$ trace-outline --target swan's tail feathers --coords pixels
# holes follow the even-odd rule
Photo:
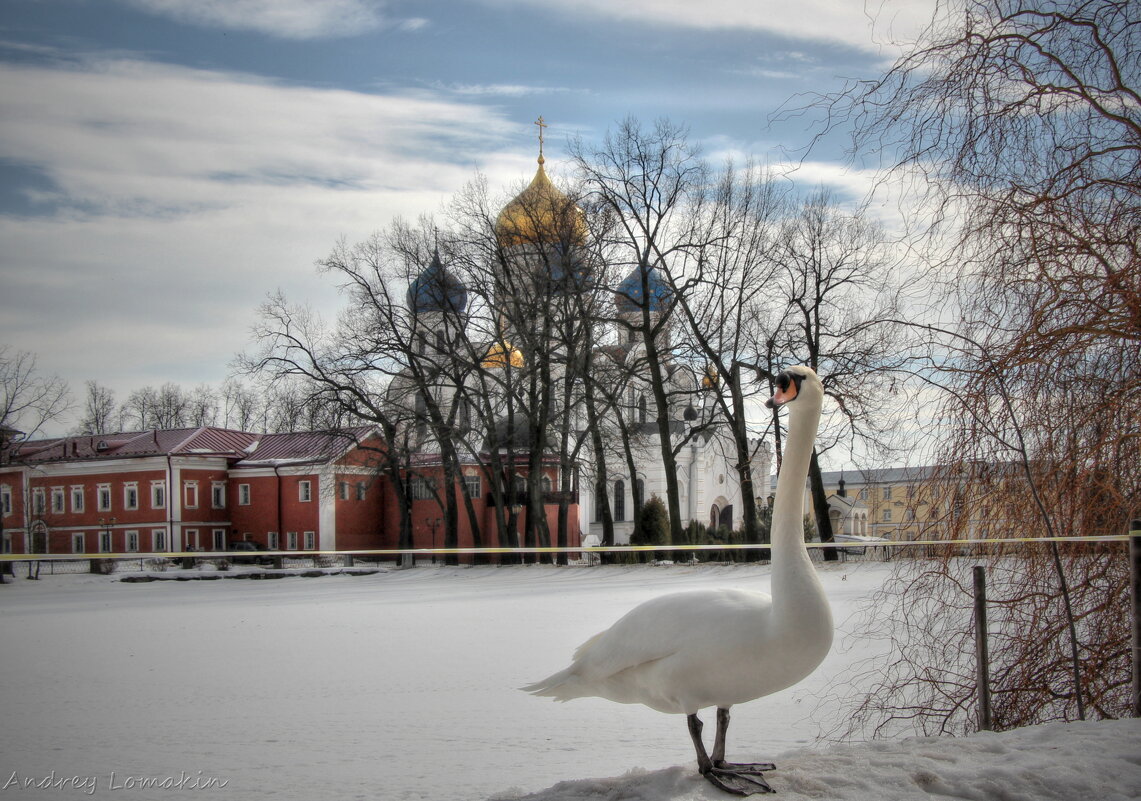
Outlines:
[[[557,701],[563,702],[583,696],[576,686],[580,683],[570,667],[539,681],[519,688],[521,690],[538,696],[549,697]]]

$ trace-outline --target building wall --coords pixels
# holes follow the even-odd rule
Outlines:
[[[131,458],[82,458],[6,466],[0,470],[0,484],[11,506],[1,519],[5,545],[16,553],[30,553],[35,545],[50,554],[222,550],[243,539],[277,550],[368,550],[398,547],[399,509],[391,484],[374,469],[376,453],[352,451],[338,463],[293,464],[248,463],[235,465],[241,457],[210,454],[154,454]],[[442,514],[438,503],[418,500],[413,511],[416,547],[431,547],[443,543]],[[474,503],[484,546],[499,545],[485,481]],[[458,520],[460,547],[472,547],[477,542],[462,506]],[[573,503],[568,510],[568,544],[579,545],[579,508]],[[553,544],[557,534],[557,503],[545,505]],[[34,509],[33,498],[42,498],[42,512]]]
[[[229,494],[231,505],[233,541],[250,541],[269,548],[269,532],[280,532],[282,528],[279,506],[279,484],[277,476],[271,471],[234,470],[229,475]]]
[[[231,504],[233,500],[229,488],[229,473],[225,459],[212,460],[206,466],[197,466],[191,459],[180,457],[172,461],[171,495],[172,550],[223,550],[232,538]],[[222,488],[221,497],[215,497],[215,487]]]
[[[275,473],[272,469],[260,468],[249,470],[237,469],[230,472],[228,481],[233,505],[232,541],[248,540],[272,549],[271,534],[278,535],[277,550],[315,550],[319,548],[321,532],[321,505],[333,502],[331,482],[323,481],[319,470],[311,466],[281,468]],[[242,504],[243,484],[249,487],[250,504]],[[312,541],[307,548],[307,533]]]
[[[867,508],[867,534],[895,540],[912,540],[938,538],[946,533],[948,528],[948,515],[954,513],[956,486],[938,477],[930,467],[896,468],[843,474],[846,495],[865,504]],[[840,473],[824,473],[825,492],[830,496],[838,493]]]
[[[335,548],[340,550],[359,549],[377,549],[385,547],[379,524],[384,518],[384,492],[388,483],[382,483],[369,471],[339,471],[334,477]]]
[[[6,497],[6,507],[0,515],[0,526],[3,530],[0,546],[4,552],[21,553],[26,552],[26,546],[24,478],[22,469],[0,469],[0,494]]]
[[[26,496],[20,516],[28,528],[21,550],[45,551],[49,553],[151,551],[153,530],[163,530],[159,543],[169,545],[169,494],[167,490],[165,459],[140,459],[101,462],[52,464],[21,470]],[[162,494],[158,499],[152,491],[153,483],[162,486]]]

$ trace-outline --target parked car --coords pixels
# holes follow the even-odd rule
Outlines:
[[[267,549],[257,543],[246,541],[236,541],[229,544],[228,550],[232,555],[228,557],[229,561],[235,564],[255,564],[268,565],[274,561],[268,556],[261,555],[260,552]]]

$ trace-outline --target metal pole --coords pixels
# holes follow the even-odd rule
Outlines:
[[[1132,713],[1134,717],[1141,717],[1141,520],[1134,520],[1131,525],[1129,547],[1131,570],[1132,651]]]
[[[985,573],[984,566],[974,566],[973,571],[974,599],[974,618],[976,657],[976,687],[979,711],[979,730],[992,730],[991,703],[989,681],[989,656],[987,634]]]

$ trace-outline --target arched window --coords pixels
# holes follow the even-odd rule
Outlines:
[[[638,417],[639,423],[643,424],[647,423],[648,418],[647,397],[643,394],[639,397],[638,404]]]
[[[719,526],[720,511],[717,505],[712,505],[710,515],[710,529],[714,530]]]
[[[550,493],[552,490],[552,482],[550,477],[544,474],[541,478],[541,488],[542,492],[546,493]]]
[[[625,489],[623,480],[616,480],[614,484],[613,519],[616,523],[625,521]]]
[[[634,505],[636,511],[641,508],[645,501],[644,488],[644,480],[640,478],[634,482]]]
[[[595,487],[594,510],[594,522],[602,522],[603,514],[602,516],[603,505],[605,501],[606,493],[606,486],[604,482],[598,482]]]

